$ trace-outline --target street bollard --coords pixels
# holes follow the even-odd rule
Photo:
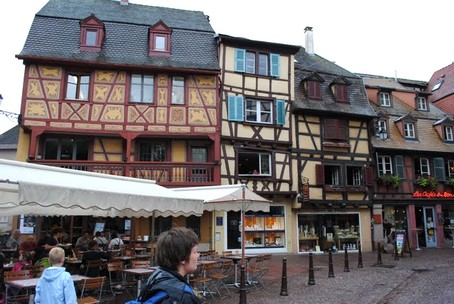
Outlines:
[[[314,271],[313,260],[313,255],[311,251],[309,254],[309,276],[308,285],[315,285]]]
[[[394,241],[394,260],[399,260],[399,255],[397,245],[397,241]]]
[[[240,295],[239,300],[239,304],[247,304],[246,293],[246,284],[245,265],[241,265],[240,282],[240,289],[239,293]]]
[[[347,246],[345,246],[344,261],[344,272],[350,272],[349,268],[348,253]]]
[[[358,243],[358,268],[363,268],[362,256],[361,243]]]
[[[377,245],[378,249],[377,248],[378,252],[378,256],[377,265],[383,265],[381,255],[381,245],[379,241]]]
[[[287,283],[287,259],[285,258],[283,258],[282,279],[281,282],[281,290],[280,295],[283,296],[288,296]]]
[[[332,253],[330,248],[329,250],[329,272],[328,277],[330,278],[335,277],[333,267]]]

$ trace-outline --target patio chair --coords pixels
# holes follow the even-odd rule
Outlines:
[[[127,281],[125,274],[123,271],[125,265],[120,261],[115,262],[107,262],[107,268],[109,277],[108,286],[109,291],[114,295],[122,294],[126,292],[132,297],[133,297],[136,286],[136,281]]]
[[[223,260],[214,265],[211,272],[207,275],[212,279],[213,283],[212,285],[214,289],[221,299],[225,298],[230,296],[230,291],[226,284],[226,280],[230,277],[230,274],[233,268],[233,264],[232,260]],[[227,292],[226,296],[221,293],[222,289],[225,289]]]
[[[151,264],[149,260],[134,260],[132,261],[131,262],[131,268],[147,268],[151,266]]]
[[[203,263],[200,267],[200,271],[197,276],[192,279],[192,282],[194,286],[198,291],[200,293],[206,298],[208,294],[209,295],[214,299],[214,293],[210,288],[210,287],[212,283],[212,279],[209,275],[212,270],[213,266],[213,264],[207,264]]]
[[[260,255],[255,258],[253,263],[246,270],[248,274],[249,278],[249,283],[253,285],[256,289],[263,289],[264,285],[261,279],[262,279],[262,274],[264,270],[263,267],[264,260],[265,260],[263,255]]]
[[[100,274],[101,266],[102,262],[99,258],[98,260],[87,260],[86,263],[85,267],[85,271],[84,275],[90,277],[98,277]]]
[[[29,289],[20,289],[11,287],[7,287],[6,291],[6,299],[5,304],[16,303],[29,303],[30,299]],[[19,271],[4,271],[3,275],[5,282],[10,281],[21,280],[30,278],[30,270],[23,270]]]
[[[103,288],[106,277],[97,277],[95,278],[88,278],[84,280],[83,279],[83,283],[80,297],[78,300],[78,304],[90,304],[101,303],[103,291]]]

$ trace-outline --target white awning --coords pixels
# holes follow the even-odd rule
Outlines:
[[[174,216],[183,215],[201,215],[203,211],[202,199],[188,196],[183,193],[178,193],[158,185],[153,181],[81,171],[0,159],[0,212],[4,215],[16,215],[20,214],[39,215],[83,215],[132,217],[151,216],[152,214],[165,216],[170,215]],[[14,182],[8,186],[5,186],[5,181]]]
[[[238,184],[234,185],[211,186],[201,187],[177,188],[172,190],[180,193],[184,193],[186,196],[196,198],[204,198],[204,211],[211,211],[215,210],[220,211],[260,211],[269,212],[270,201],[250,190],[243,184]]]

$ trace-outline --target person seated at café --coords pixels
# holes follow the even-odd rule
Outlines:
[[[45,256],[48,256],[49,253],[52,248],[59,247],[65,247],[67,251],[66,254],[71,254],[71,250],[62,245],[61,242],[62,239],[65,234],[64,229],[60,227],[54,227],[51,232],[51,236],[49,237],[44,245],[45,252]]]
[[[12,271],[19,271],[29,269],[33,266],[32,258],[30,254],[26,252],[21,252],[16,254],[15,259],[17,259],[17,261],[13,264]],[[33,275],[34,274],[30,273],[30,277],[33,277]]]
[[[21,243],[19,247],[20,252],[24,252],[30,254],[32,257],[35,253],[35,249],[36,251],[37,244],[33,235],[28,235],[30,236],[27,236],[26,240]]]
[[[89,250],[85,252],[84,253],[82,257],[82,265],[81,263],[83,269],[88,266],[88,261],[99,260],[103,259],[104,260],[109,260],[111,255],[107,252],[100,251],[98,243],[94,240],[89,241]],[[103,276],[107,276],[108,274],[107,269],[105,268],[101,268],[101,270],[90,268],[86,274],[87,276],[92,277]]]
[[[8,239],[6,243],[6,247],[9,249],[19,249],[20,245],[22,241],[20,237],[21,237],[21,233],[19,229],[16,229],[11,235],[9,239]]]
[[[118,234],[114,232],[112,235],[112,239],[109,243],[108,248],[109,250],[118,249],[119,249],[121,245],[124,245],[123,239],[119,238]]]
[[[100,231],[98,231],[95,233],[95,237],[94,239],[98,244],[100,248],[104,250],[107,249],[108,241],[106,237],[105,238],[105,233]]]
[[[75,246],[77,250],[82,251],[87,251],[89,248],[89,242],[91,241],[90,234],[88,231],[85,231],[83,235],[77,239],[76,245]]]

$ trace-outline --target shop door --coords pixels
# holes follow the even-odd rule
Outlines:
[[[434,214],[435,214],[434,209],[433,207],[424,207],[424,230],[426,243],[426,247],[436,247],[437,245],[437,241],[436,230]]]

